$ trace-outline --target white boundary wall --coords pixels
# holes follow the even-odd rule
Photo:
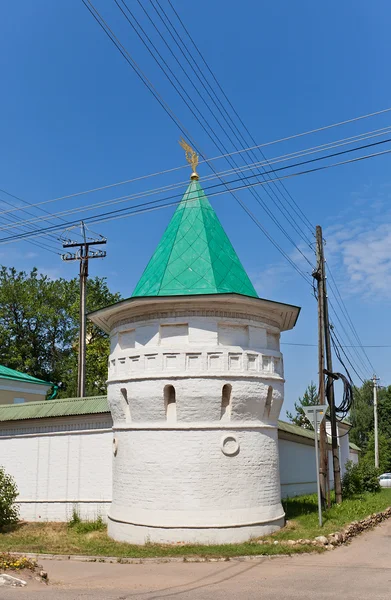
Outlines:
[[[82,518],[91,520],[100,515],[106,520],[112,497],[112,473],[113,445],[112,420],[109,414],[21,421],[13,423],[0,423],[0,463],[16,480],[20,494],[19,499],[22,519],[29,521],[68,521],[75,507]],[[281,498],[316,492],[316,479],[314,446],[311,440],[291,435],[289,439],[278,439],[281,488]],[[358,453],[351,450],[349,459],[358,462]],[[329,458],[331,465],[331,452]]]
[[[75,507],[82,518],[93,519],[100,515],[105,519],[111,502],[112,488],[112,423],[110,415],[85,415],[77,417],[43,419],[36,421],[20,421],[14,425],[10,422],[1,424],[0,431],[0,465],[15,478],[19,492],[20,515],[22,519],[30,521],[68,521]]]

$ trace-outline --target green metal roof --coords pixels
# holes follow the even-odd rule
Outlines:
[[[315,440],[315,435],[313,430],[300,427],[294,424],[279,420],[278,423],[278,430],[282,431],[310,439]]]
[[[303,428],[294,424],[279,420],[278,423],[278,430],[282,431],[310,439],[315,440],[315,432],[312,430]],[[349,441],[349,447],[354,450],[361,451],[361,449],[353,443]],[[331,436],[327,436],[329,445],[331,443]]]
[[[58,399],[49,401],[33,402],[27,402],[23,404],[13,405],[0,405],[0,422],[13,421],[32,419],[58,417],[105,413],[110,413],[107,396],[95,396],[93,397]],[[279,420],[278,423],[278,430],[295,435],[314,440],[315,435],[313,430],[305,429],[294,424]],[[361,449],[353,443],[350,443],[350,448],[361,452]],[[329,443],[331,443],[331,438],[329,437]]]
[[[36,384],[41,384],[52,385],[51,383],[31,376],[27,374],[14,370],[4,366],[0,365],[0,379],[4,379],[20,381],[27,383]]]
[[[355,450],[360,452],[361,450],[361,448],[357,446],[357,445],[352,442],[350,442],[349,445],[351,449]]]
[[[133,297],[207,294],[236,293],[247,296],[258,297],[256,292],[217,216],[198,181],[192,181],[174,214],[155,252],[149,262],[133,293]]]
[[[106,396],[96,396],[85,398],[75,398],[48,400],[39,402],[27,402],[22,404],[12,405],[0,405],[0,422],[9,421],[16,421],[20,420],[59,417],[78,415],[106,413],[110,412]]]

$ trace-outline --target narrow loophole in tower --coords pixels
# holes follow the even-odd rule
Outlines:
[[[270,415],[271,408],[272,404],[272,400],[273,390],[272,386],[269,386],[268,389],[265,405],[264,413],[264,417],[269,417]]]
[[[229,420],[230,416],[231,406],[231,398],[232,386],[229,384],[225,384],[222,389],[221,410],[220,420]]]
[[[166,385],[164,389],[164,404],[165,408],[166,420],[172,422],[176,421],[176,394],[174,386],[170,385]]]

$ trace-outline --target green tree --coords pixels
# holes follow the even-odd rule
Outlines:
[[[300,397],[294,405],[295,414],[288,411],[286,413],[288,419],[293,423],[301,427],[308,429],[313,429],[313,428],[309,420],[305,417],[304,407],[310,406],[318,404],[318,393],[316,385],[312,381],[304,392],[303,397]]]
[[[86,336],[87,340],[86,349],[86,395],[106,394],[106,385],[110,345],[108,336],[99,328],[87,319]],[[109,291],[105,278],[95,278],[87,280],[86,308],[88,313],[117,302],[121,298],[119,294],[114,294]],[[62,384],[59,395],[63,397],[68,396],[77,396],[77,371],[79,342],[78,337],[78,325],[74,339],[71,351],[64,366]],[[79,282],[76,278],[68,282],[71,290],[72,303],[69,308],[69,312],[74,322],[78,324],[79,312]]]
[[[352,425],[349,435],[350,440],[359,446],[363,452],[362,460],[368,461],[369,463],[374,464],[374,418],[373,395],[373,385],[371,381],[367,381],[359,388],[355,388],[353,406],[350,412],[350,421]],[[378,417],[379,439],[379,465],[382,472],[391,471],[391,386],[378,389]]]
[[[378,437],[379,453],[379,471],[382,473],[391,471],[391,448],[390,439],[384,433],[380,432]],[[375,455],[374,432],[371,432],[369,435],[367,447],[365,453],[360,462],[370,465],[374,467],[375,463]]]
[[[60,396],[75,396],[77,391],[77,365],[79,318],[79,283],[77,278],[70,280],[61,279],[53,280],[34,269],[29,273],[19,272],[12,268],[1,267],[0,272],[0,364],[60,385]],[[86,389],[88,394],[98,394],[105,393],[105,381],[107,377],[108,336],[88,321],[87,328],[88,342],[87,346]],[[120,295],[111,293],[104,278],[88,278],[87,287],[87,311],[92,311],[116,302],[120,299]]]
[[[366,381],[361,388],[355,387],[353,393],[353,405],[350,414],[350,420],[352,427],[349,433],[350,442],[353,442],[365,451],[368,443],[369,436],[374,427],[373,406],[373,391],[372,382]]]

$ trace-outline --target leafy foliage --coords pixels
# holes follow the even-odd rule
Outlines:
[[[305,417],[304,407],[310,406],[318,404],[318,394],[316,385],[312,381],[306,389],[302,398],[299,398],[297,402],[295,402],[294,407],[296,415],[291,413],[292,412],[286,411],[287,418],[293,423],[301,427],[308,429],[313,429],[313,428],[309,420]]]
[[[39,274],[35,267],[30,273],[18,272],[13,268],[1,267],[0,272],[0,364],[60,385],[60,396],[75,396],[77,392],[77,366],[79,319],[79,282],[77,278],[70,280],[61,279],[53,280],[45,275]],[[108,336],[87,320],[86,385],[86,391],[88,395],[105,393],[105,383],[107,376],[107,361],[109,350]],[[111,293],[104,278],[94,277],[87,280],[87,313],[116,302],[120,299],[120,295]]]
[[[18,492],[14,479],[6,473],[4,469],[0,466],[0,530],[7,526],[16,524],[19,519],[19,507],[15,504]]]
[[[374,420],[373,397],[373,389],[372,382],[366,381],[361,388],[356,388],[354,394],[354,404],[350,414],[350,420],[352,424],[352,428],[349,434],[350,440],[358,445],[363,451],[362,461],[366,461],[370,464],[374,464]],[[391,386],[378,389],[378,416],[379,438],[379,467],[382,472],[387,472],[391,471]]]
[[[346,498],[351,498],[366,492],[375,493],[380,492],[380,484],[378,479],[379,471],[371,464],[367,461],[363,461],[357,464],[355,464],[349,461],[346,466],[345,474],[342,481],[343,495]]]
[[[360,447],[362,450],[366,450],[369,435],[371,431],[373,431],[374,422],[373,413],[373,387],[371,381],[366,381],[361,388],[354,388],[354,399],[353,406],[350,412],[350,420],[352,427],[349,433],[350,440]]]

